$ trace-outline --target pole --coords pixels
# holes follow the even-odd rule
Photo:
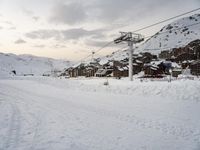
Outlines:
[[[133,81],[133,41],[129,41],[128,43],[129,49],[129,77],[130,81]]]
[[[130,81],[133,81],[133,44],[139,43],[143,41],[144,41],[144,39],[141,34],[131,33],[133,32],[121,32],[121,36],[113,41],[117,44],[120,43],[124,41],[128,42],[129,50],[129,75]]]

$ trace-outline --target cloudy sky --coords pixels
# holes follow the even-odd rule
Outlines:
[[[137,29],[168,18],[191,10],[200,7],[200,0],[0,0],[0,52],[20,54],[31,54],[39,56],[42,56],[72,60],[78,60],[89,54],[93,51],[97,50],[108,42],[119,36],[119,31],[133,31]],[[100,55],[105,55],[124,46],[122,45],[114,45],[114,44],[101,51]],[[159,30],[164,24],[145,30],[141,31],[141,34],[148,36],[153,34]]]

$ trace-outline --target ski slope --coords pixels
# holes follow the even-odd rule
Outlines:
[[[84,78],[72,79],[61,79],[38,77],[18,77],[14,78],[5,78],[0,79],[0,149],[3,150],[200,150],[200,95],[199,91],[200,85],[200,80],[196,78],[195,80],[183,79],[178,80],[170,83],[166,81],[156,81],[144,80],[142,83],[138,78],[131,82],[126,79],[119,80],[109,79],[109,86],[104,86],[105,79],[88,79]]]

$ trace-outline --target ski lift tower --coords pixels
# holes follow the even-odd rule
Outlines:
[[[133,44],[139,43],[143,41],[144,41],[144,37],[140,34],[138,34],[130,32],[120,32],[121,34],[122,35],[118,38],[114,40],[115,44],[117,44],[123,42],[127,42],[130,50],[129,51],[129,76],[131,82],[133,79]]]

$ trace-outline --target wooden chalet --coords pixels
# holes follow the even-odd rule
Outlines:
[[[144,77],[154,77],[152,78],[157,77],[162,77],[163,73],[163,71],[160,67],[159,69],[159,66],[151,64],[147,64],[149,65],[145,65],[144,68]]]
[[[122,62],[118,61],[113,61],[113,77],[121,78],[122,77],[127,77],[128,75],[129,69],[127,63]]]
[[[70,77],[76,77],[81,76],[90,77],[95,76],[95,74],[100,66],[97,62],[92,62],[88,63],[81,63],[67,69],[68,73]]]
[[[192,76],[193,75],[195,75],[199,76],[200,74],[200,60],[199,60],[192,62],[190,67],[191,71]]]
[[[100,64],[96,62],[90,62],[89,64],[85,66],[85,68],[84,72],[86,77],[94,77],[96,72],[97,72],[98,68],[100,68]]]
[[[137,60],[139,60],[143,62],[144,63],[149,63],[153,60],[157,60],[157,55],[154,55],[148,52],[143,52],[145,53],[141,53],[139,54],[143,56]]]
[[[186,62],[186,60],[182,62],[181,65],[182,69],[190,68],[191,64],[194,60],[191,61],[187,60]]]
[[[181,67],[177,64],[173,62],[167,61],[151,61],[153,62],[144,65],[144,71],[145,77],[162,77],[166,75],[170,75],[170,71],[168,70],[172,70],[173,71],[174,69],[174,76],[178,76],[176,75],[179,74],[181,69]]]
[[[159,58],[162,59],[171,59],[171,52],[168,50],[163,50],[165,51],[161,51],[160,55],[159,53]]]
[[[174,77],[178,77],[178,75],[182,74],[182,69],[180,68],[174,68],[172,71],[172,76]]]
[[[176,55],[175,62],[181,62],[189,60],[195,60],[196,58],[195,54],[193,53],[188,53],[186,52],[181,54],[177,56]]]

